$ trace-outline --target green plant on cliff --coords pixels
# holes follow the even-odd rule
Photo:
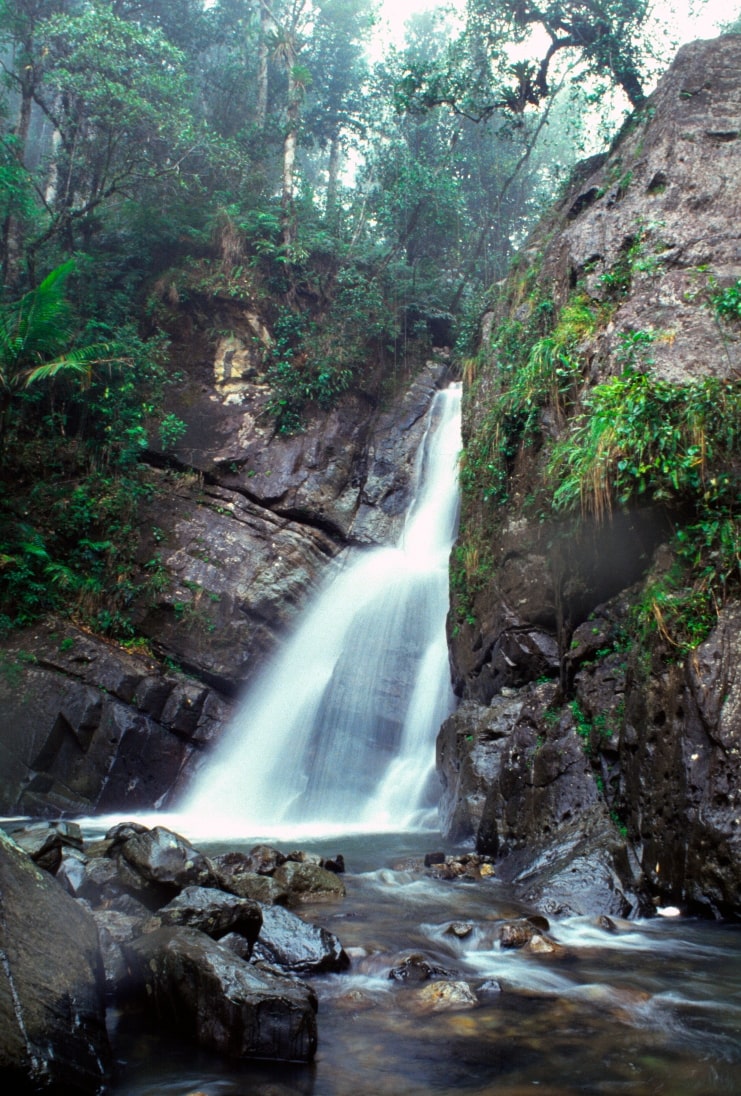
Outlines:
[[[580,343],[595,330],[598,320],[597,308],[586,298],[578,294],[567,302],[554,319],[553,303],[549,298],[532,304],[528,322],[510,318],[501,324],[494,337],[494,352],[500,371],[502,391],[467,446],[462,461],[461,480],[464,491],[479,495],[484,502],[503,501],[507,498],[510,474],[518,454],[524,445],[535,443],[540,436],[542,411],[548,406],[561,421],[576,400],[581,382],[583,369],[579,348]]]
[[[741,428],[741,385],[712,378],[679,385],[630,370],[597,386],[584,398],[583,408],[554,447],[548,468],[554,485],[553,502],[555,510],[577,509],[601,519],[608,515],[615,503],[623,505],[633,501],[698,501],[721,500],[730,485],[719,470],[733,465]]]
[[[741,524],[738,519],[741,496],[738,455],[741,438],[741,384],[710,378],[679,385],[631,371],[596,386],[584,401],[583,409],[554,447],[549,466],[556,511],[579,511],[600,521],[607,519],[615,505],[662,504],[678,517],[673,543],[674,566],[647,585],[635,616],[635,631],[645,639],[649,632],[657,633],[679,654],[692,649],[707,635],[729,594],[741,588]]]

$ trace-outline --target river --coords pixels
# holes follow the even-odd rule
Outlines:
[[[566,949],[557,957],[502,949],[497,938],[500,922],[526,913],[494,878],[470,882],[438,880],[404,863],[441,846],[435,833],[354,835],[301,846],[329,856],[341,851],[348,865],[344,902],[307,908],[302,915],[334,931],[353,958],[349,972],[311,979],[319,997],[319,1050],[313,1066],[228,1062],[154,1034],[134,1037],[124,1016],[112,1016],[112,1032],[119,1069],[114,1096],[237,1096],[371,1096],[434,1093],[467,1096],[606,1094],[613,1096],[706,1096],[741,1093],[741,927],[677,918],[619,923],[614,934],[583,918],[552,921],[550,935]],[[421,986],[391,980],[388,973],[413,953],[421,953],[452,980],[467,982],[476,998],[476,1004],[456,1011],[429,1012],[420,1001]],[[452,922],[465,922],[472,930],[463,940],[446,931]],[[200,845],[208,853],[225,852],[226,844]]]

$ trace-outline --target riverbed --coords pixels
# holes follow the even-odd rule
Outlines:
[[[421,1096],[428,1093],[486,1096],[601,1094],[612,1096],[706,1096],[741,1093],[741,926],[699,921],[679,916],[616,923],[612,932],[585,918],[551,919],[549,935],[564,948],[555,955],[535,955],[499,946],[501,922],[536,912],[518,905],[497,878],[444,881],[413,865],[414,859],[443,847],[439,837],[428,833],[335,837],[323,842],[300,841],[301,849],[345,857],[347,897],[339,904],[306,906],[301,915],[334,931],[353,959],[349,972],[311,979],[319,998],[319,1050],[312,1066],[227,1062],[156,1033],[133,1035],[125,1015],[111,1014],[111,1030],[118,1067],[113,1096],[237,1096]],[[412,954],[420,954],[450,982],[466,983],[476,1003],[436,1012],[423,999],[424,983],[397,981],[388,975]],[[195,842],[207,855],[255,844],[254,838],[237,844]],[[283,840],[274,843],[285,851],[297,847]]]

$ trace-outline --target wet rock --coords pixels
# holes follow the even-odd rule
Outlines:
[[[81,851],[77,849],[68,849],[63,848],[61,854],[61,860],[55,874],[57,880],[72,896],[77,896],[85,878],[89,858]]]
[[[390,970],[388,976],[390,980],[409,984],[423,982],[435,977],[449,977],[449,972],[433,964],[421,954],[413,954],[404,959],[402,963]]]
[[[536,932],[531,936],[524,949],[533,954],[562,957],[567,953],[564,947],[547,935]]]
[[[452,922],[446,927],[445,932],[446,934],[454,936],[459,939],[463,939],[471,935],[473,931],[473,924],[466,922]]]
[[[463,879],[476,879],[487,878],[495,873],[489,857],[476,853],[456,856],[445,856],[442,861],[434,860],[428,867],[429,874],[437,878],[450,880]]]
[[[58,870],[62,859],[62,851],[65,847],[82,850],[83,843],[81,830],[76,823],[57,821],[48,823],[40,822],[17,829],[12,829],[11,834],[17,845],[32,858],[39,867],[53,874]]]
[[[254,951],[255,958],[276,964],[285,970],[303,974],[341,971],[349,967],[350,961],[337,937],[325,928],[307,923],[291,912],[280,907],[272,907],[263,910],[262,927]]]
[[[104,966],[106,990],[115,998],[125,993],[129,985],[130,974],[128,963],[124,954],[124,946],[140,935],[143,919],[118,910],[106,909],[92,910],[92,915],[97,925],[101,954]]]
[[[501,947],[507,949],[518,949],[522,948],[531,941],[536,932],[535,927],[528,921],[523,919],[518,921],[506,922],[500,927],[499,934],[499,939]]]
[[[184,695],[193,685],[184,675],[161,670],[152,659],[133,655],[59,620],[20,631],[0,642],[0,655],[18,674],[0,677],[0,702],[5,718],[0,739],[0,813],[31,815],[37,817],[147,809],[172,794],[201,744],[210,739],[226,718],[229,707],[208,688],[200,684],[198,702],[192,706],[196,726],[190,732],[183,731],[174,715],[171,721],[165,708],[157,718],[138,706],[138,686],[155,676],[168,696]]]
[[[179,889],[192,884],[199,886],[217,883],[208,859],[181,837],[164,827],[156,827],[151,830],[136,834],[124,842],[121,847],[121,859],[145,882],[173,887]]]
[[[218,939],[231,931],[245,938],[248,946],[254,945],[260,932],[263,921],[261,908],[256,902],[210,888],[188,886],[167,905],[159,909],[153,921],[158,926],[181,926],[198,929],[214,939]]]
[[[526,920],[539,931],[548,932],[550,928],[550,924],[547,918],[538,914],[527,915]]]
[[[96,926],[91,915],[50,876],[38,868],[14,842],[0,831],[0,951],[3,973],[0,983],[0,1060],[6,1092],[49,1091],[84,1093],[99,1093],[111,1063],[105,1020],[104,985]]]
[[[258,874],[271,875],[286,861],[287,857],[277,849],[267,845],[263,844],[252,847],[245,865]],[[231,862],[236,863],[235,857],[239,857],[243,854],[235,853],[230,853],[226,856],[232,858]],[[225,858],[221,858],[220,863],[224,862]]]
[[[611,934],[617,934],[619,930],[618,927],[613,919],[605,915],[600,915],[596,921],[597,927]]]
[[[345,862],[342,854],[337,854],[336,856],[322,860],[321,865],[323,867],[327,870],[339,874],[343,874],[345,871]]]
[[[288,861],[276,869],[272,878],[289,892],[289,904],[299,904],[304,902],[336,900],[344,897],[346,892],[344,885],[337,875],[315,864]]]
[[[126,954],[144,1003],[158,1020],[174,1028],[182,1038],[194,1041],[214,1051],[236,1058],[264,1058],[288,1061],[310,1061],[316,1052],[317,1032],[315,1008],[305,987],[286,978],[277,978],[243,961],[227,948],[195,929],[164,928],[140,938],[126,947]]]
[[[466,982],[458,981],[436,981],[416,991],[416,1002],[419,1008],[424,1011],[436,1012],[468,1009],[476,1007],[478,1003],[477,996]]]
[[[445,863],[446,855],[444,852],[434,852],[425,854],[424,859],[424,867],[430,867],[434,865]]]
[[[210,860],[211,864],[220,888],[241,897],[253,899],[263,905],[284,904],[288,901],[288,889],[280,885],[272,876],[259,873],[244,866],[253,863],[247,856],[229,853]]]

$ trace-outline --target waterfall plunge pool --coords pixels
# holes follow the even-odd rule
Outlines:
[[[423,1096],[498,1096],[604,1094],[611,1096],[711,1096],[741,1092],[741,927],[680,919],[620,923],[612,935],[585,918],[551,922],[551,934],[565,949],[561,956],[538,956],[500,948],[497,931],[501,921],[528,914],[495,879],[447,882],[409,868],[408,861],[441,847],[439,836],[431,834],[365,834],[300,844],[327,857],[342,852],[347,865],[347,897],[340,903],[301,908],[300,915],[335,932],[351,955],[352,967],[345,973],[311,978],[319,999],[319,1050],[311,1066],[229,1062],[152,1032],[144,1039],[122,1014],[113,1016],[112,1035],[120,1071],[111,1096],[244,1096]],[[419,1000],[422,987],[391,980],[388,972],[416,952],[471,988],[477,1004],[457,1011],[428,1011]],[[240,845],[196,842],[208,855],[254,845],[251,838]],[[471,933],[462,940],[445,931],[453,921],[471,925]]]

